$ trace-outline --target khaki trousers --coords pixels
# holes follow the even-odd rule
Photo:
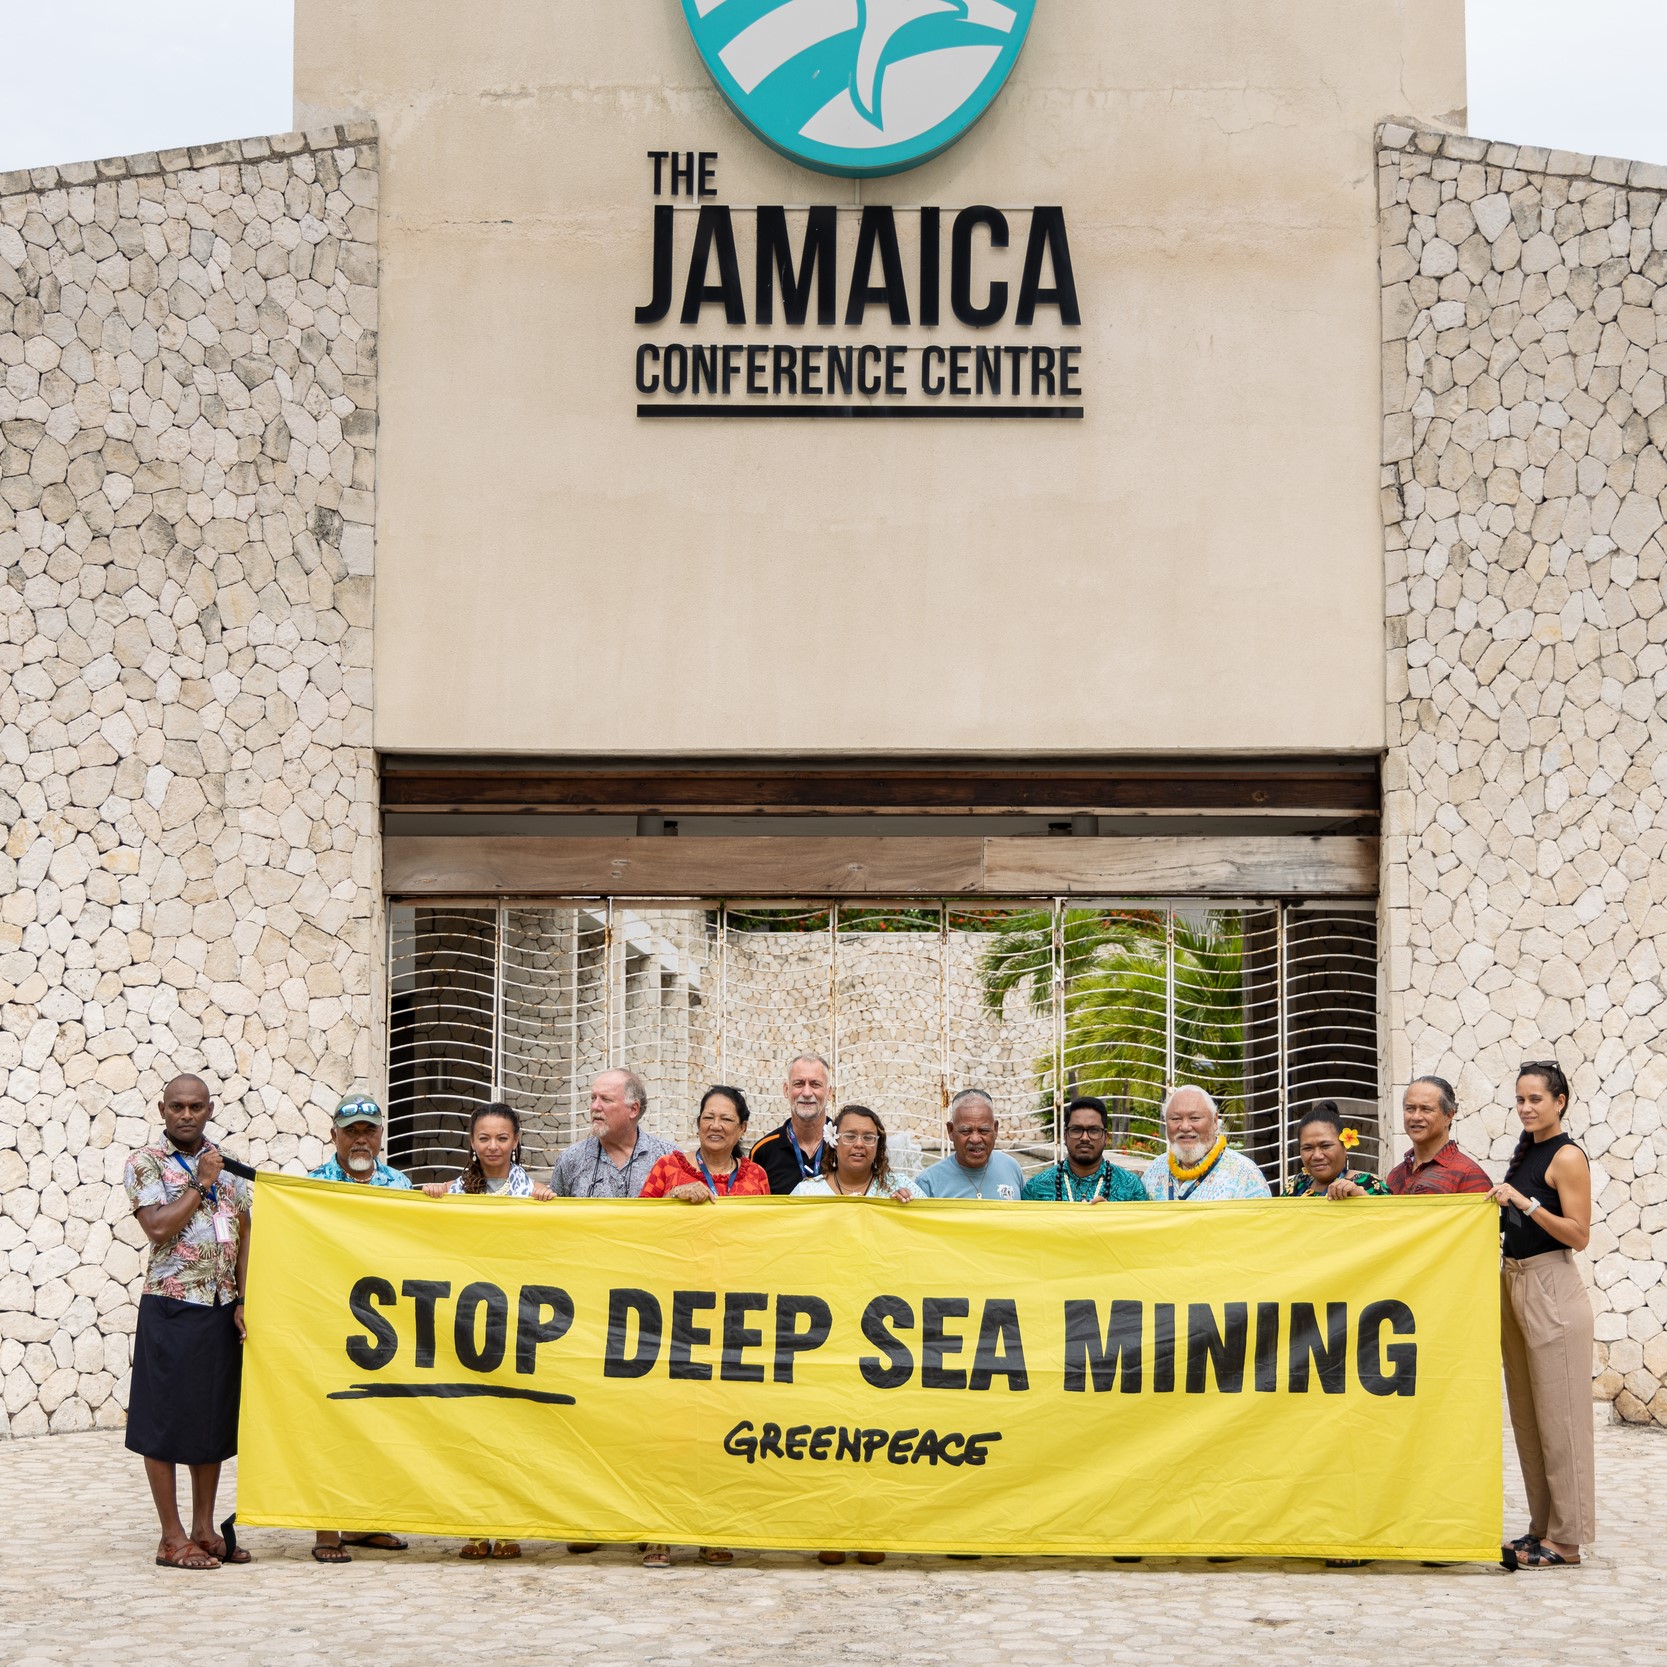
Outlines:
[[[1501,1313],[1504,1374],[1513,1433],[1530,1509],[1529,1532],[1562,1545],[1587,1545],[1595,1539],[1595,1465],[1593,1423],[1593,1319],[1590,1301],[1570,1250],[1560,1250],[1521,1261],[1503,1260]]]

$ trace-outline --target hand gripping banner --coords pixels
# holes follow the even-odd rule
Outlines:
[[[1040,1554],[1263,1555],[1496,1560],[1501,1531],[1501,1415],[1496,1210],[1483,1198],[1100,1206],[769,1199],[686,1205],[427,1196],[261,1176],[254,1213],[238,1500],[240,1520],[264,1525],[619,1542]]]

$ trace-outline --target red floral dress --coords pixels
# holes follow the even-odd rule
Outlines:
[[[639,1196],[643,1198],[663,1198],[676,1188],[689,1184],[708,1185],[717,1197],[736,1196],[769,1196],[771,1189],[767,1174],[761,1167],[745,1159],[740,1160],[730,1174],[707,1176],[697,1162],[680,1151],[675,1151],[656,1162],[646,1178]]]

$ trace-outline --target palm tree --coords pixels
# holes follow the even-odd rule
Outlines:
[[[1215,1096],[1227,1117],[1243,1111],[1244,1035],[1244,937],[1238,914],[1214,910],[1197,919],[1174,915],[1174,1074],[1169,1077],[1166,1017],[1169,1003],[1168,916],[1159,910],[1112,916],[1089,910],[1071,910],[1063,919],[1065,1092],[1099,1096],[1151,1127],[1165,1092],[1179,1082],[1197,1083]],[[1049,912],[1035,911],[1015,917],[984,955],[981,968],[986,1006],[999,1012],[1009,992],[1027,981],[1032,1008],[1046,1012],[1052,1001],[1053,918]],[[1036,1069],[1043,1108],[1054,1104],[1055,1060],[1051,1053],[1038,1058]]]

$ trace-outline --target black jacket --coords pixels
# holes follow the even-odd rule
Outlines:
[[[806,1176],[793,1143],[788,1137],[793,1124],[790,1118],[779,1127],[760,1137],[750,1150],[749,1159],[764,1169],[769,1179],[772,1195],[790,1194]]]

